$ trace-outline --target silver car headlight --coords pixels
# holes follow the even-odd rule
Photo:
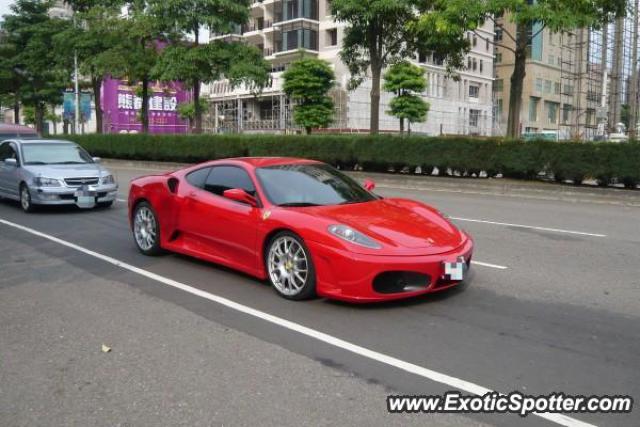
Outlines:
[[[101,178],[101,184],[106,185],[108,185],[115,184],[115,180],[113,176],[114,175],[108,174],[110,175],[106,175]]]
[[[329,233],[346,241],[362,246],[373,249],[381,249],[382,246],[379,243],[360,232],[350,227],[345,225],[338,224],[336,225],[332,225],[328,227]]]
[[[60,180],[52,178],[42,177],[36,177],[34,181],[37,187],[59,187],[62,185],[61,184]]]

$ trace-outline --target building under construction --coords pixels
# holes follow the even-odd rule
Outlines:
[[[637,3],[630,5],[626,15],[597,29],[584,28],[560,33],[553,33],[534,24],[530,30],[532,35],[529,44],[520,118],[520,133],[555,133],[559,139],[587,140],[607,139],[613,134],[620,135],[628,126],[632,138],[638,122],[638,55],[638,24]],[[495,72],[496,77],[493,88],[496,121],[494,125],[497,134],[505,134],[508,114],[510,79],[514,67],[513,54],[507,49],[496,47]],[[508,47],[515,42],[502,33],[515,34],[515,26],[507,17],[499,20],[496,29],[496,41]]]

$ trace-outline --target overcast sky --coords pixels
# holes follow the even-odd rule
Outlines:
[[[10,13],[10,9],[9,8],[12,3],[13,5],[13,0],[0,0],[0,17],[3,15]]]

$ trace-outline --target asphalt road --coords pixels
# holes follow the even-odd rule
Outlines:
[[[387,415],[384,397],[388,394],[441,394],[454,388],[341,348],[128,271],[92,256],[5,224],[0,224],[0,425],[256,425],[336,425],[558,425],[539,417],[508,415]],[[135,251],[126,220],[126,205],[120,202],[106,210],[49,209],[26,216],[15,203],[0,202],[0,219],[24,226],[164,277],[409,363],[502,392],[519,391],[536,395],[557,391],[583,395],[640,395],[640,207],[547,199],[522,195],[479,194],[464,188],[436,191],[410,189],[387,183],[377,188],[380,195],[418,198],[438,207],[474,236],[477,246],[472,279],[466,287],[437,295],[392,304],[355,306],[320,299],[298,303],[282,300],[266,284],[226,269],[178,255],[147,258]],[[638,425],[638,408],[631,415],[575,414],[571,418],[597,425]],[[114,168],[125,200],[130,177],[151,172],[123,164]],[[99,352],[103,341],[114,348],[111,353]]]

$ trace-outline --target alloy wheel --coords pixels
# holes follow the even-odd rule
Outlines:
[[[134,219],[134,235],[137,245],[144,251],[149,251],[155,246],[157,235],[157,224],[155,216],[149,207],[145,206],[141,206],[136,211]]]
[[[272,283],[278,292],[287,297],[294,297],[300,294],[304,289],[309,279],[310,269],[307,253],[299,241],[293,237],[286,235],[274,240],[271,244],[267,260],[268,272]]]

